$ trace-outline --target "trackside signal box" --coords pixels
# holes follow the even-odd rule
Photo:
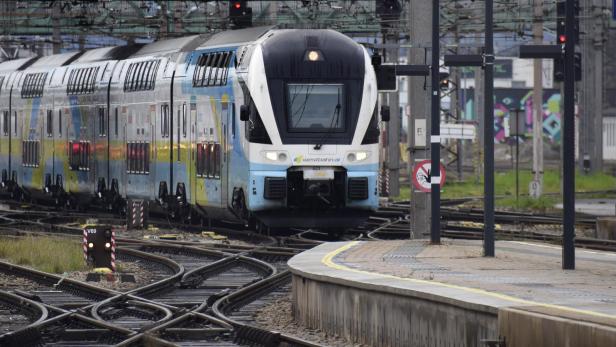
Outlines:
[[[101,268],[105,267],[115,271],[115,233],[111,227],[112,226],[100,225],[87,225],[83,230],[83,249],[86,262],[96,268]]]

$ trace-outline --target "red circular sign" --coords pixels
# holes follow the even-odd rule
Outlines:
[[[417,163],[413,171],[413,174],[411,178],[415,187],[419,190],[423,192],[431,192],[431,160],[424,160],[418,163]],[[446,176],[445,167],[439,162],[440,172],[440,187],[444,186]]]

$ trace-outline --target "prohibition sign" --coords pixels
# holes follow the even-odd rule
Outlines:
[[[423,160],[416,165],[414,169],[412,178],[414,186],[419,190],[423,192],[431,192],[431,161],[429,160]],[[445,167],[439,162],[440,172],[440,187],[444,186],[446,176]]]

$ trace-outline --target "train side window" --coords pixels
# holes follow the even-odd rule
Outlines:
[[[127,143],[126,146],[126,167],[127,173],[131,173],[132,155],[132,147],[131,143]]]
[[[216,178],[220,178],[221,168],[221,145],[222,144],[218,143],[217,144],[213,144],[213,155],[212,155],[214,159],[213,162],[213,174],[212,176]]]
[[[3,122],[2,126],[3,130],[3,133],[6,137],[8,134],[10,129],[9,126],[9,111],[4,111],[3,114]]]
[[[169,135],[169,106],[165,104],[161,106],[161,136],[164,137],[168,137]]]
[[[107,110],[103,107],[99,107],[98,110],[99,134],[100,137],[104,137],[107,136],[106,111]]]
[[[146,152],[145,143],[140,143],[140,171],[143,175],[144,174],[146,173],[146,157],[147,153]]]
[[[79,169],[84,171],[86,159],[86,153],[85,144],[84,142],[80,142],[79,145]]]
[[[149,174],[150,168],[149,169],[150,163],[150,144],[148,143],[144,143],[144,172],[145,174]]]
[[[204,177],[205,175],[205,166],[206,152],[206,148],[204,144],[202,143],[198,143],[196,149],[197,153],[196,154],[196,169],[197,177]]]
[[[35,141],[34,144],[35,151],[33,152],[35,153],[34,158],[33,166],[35,167],[39,167],[40,148],[40,141]]]
[[[127,143],[126,146],[127,159],[126,163],[127,167],[127,173],[132,174],[149,174],[150,168],[150,143],[146,142],[141,142],[137,143]]]
[[[212,60],[211,65],[210,74],[208,78],[208,82],[207,84],[208,86],[212,86],[216,85],[216,77],[218,73],[219,68],[218,67],[220,59],[222,54],[221,53],[217,53],[213,55],[214,57]]]
[[[28,160],[28,148],[27,141],[22,141],[22,166],[27,166]]]
[[[178,107],[177,114],[177,121],[176,134],[177,142],[176,144],[177,148],[177,162],[181,161],[181,148],[180,143],[181,123],[181,111]]]
[[[235,116],[236,118],[235,107],[235,103],[231,103],[231,129],[232,137],[235,138],[235,133],[236,121]]]
[[[206,54],[205,66],[205,70],[204,68],[202,79],[201,77],[201,82],[200,86],[207,86],[209,83],[209,77],[211,73],[212,67],[212,62],[214,59],[214,54],[208,54],[207,56]]]
[[[69,142],[69,154],[68,152],[69,160],[69,165],[71,170],[77,170],[78,168],[78,163],[79,147],[78,143],[72,142],[73,141]]]
[[[47,110],[47,121],[46,125],[47,135],[48,137],[52,137],[53,135],[53,118],[52,120],[53,115],[53,111],[51,110]]]
[[[62,111],[60,110],[58,110],[58,137],[61,137],[62,135]]]
[[[76,171],[76,170],[83,171],[89,171],[90,167],[90,154],[91,146],[89,142],[83,141],[70,141],[69,144],[69,165],[71,170]],[[37,158],[38,156],[38,148],[36,151]]]
[[[118,136],[118,126],[119,128],[118,119],[118,109],[116,106],[115,110],[114,121],[114,132],[115,136]]]
[[[219,60],[218,68],[218,72],[215,83],[217,85],[222,85],[226,84],[224,83],[226,72],[226,68],[230,54],[230,53],[225,52],[221,54],[221,58]]]
[[[184,102],[182,109],[182,133],[184,138],[186,138],[187,134],[187,118],[186,109],[186,105]]]

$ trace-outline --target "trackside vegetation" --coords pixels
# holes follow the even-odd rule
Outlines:
[[[15,264],[31,267],[41,271],[53,273],[62,273],[72,271],[78,271],[87,270],[80,243],[72,239],[58,237],[34,236],[19,237],[21,238],[0,237],[0,258],[4,259]]]

